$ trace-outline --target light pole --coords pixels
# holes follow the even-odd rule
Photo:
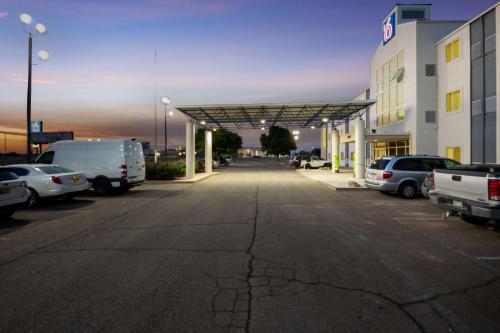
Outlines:
[[[31,104],[32,82],[32,32],[28,31],[26,27],[31,24],[33,20],[30,14],[22,13],[19,18],[23,26],[24,31],[28,36],[28,77],[27,100],[27,156],[27,162],[30,163],[32,162],[32,148],[31,125]],[[47,35],[47,28],[42,23],[36,23],[35,28],[36,32],[41,35]],[[38,53],[39,60],[48,60],[48,52],[44,50],[40,50]]]
[[[161,98],[161,102],[164,106],[164,144],[165,158],[168,163],[168,159],[167,134],[167,107],[170,102],[169,98],[165,96],[164,96],[162,97]],[[172,114],[170,113],[169,113],[170,115]]]

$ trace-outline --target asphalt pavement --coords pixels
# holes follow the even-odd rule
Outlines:
[[[370,191],[336,191],[274,161],[240,161],[219,174],[195,184],[151,183],[132,189],[129,193],[98,197],[91,194],[79,197],[73,203],[51,202],[34,209],[18,211],[13,220],[0,224],[0,332],[368,332],[500,332],[500,232],[491,228],[466,223],[457,218],[442,219],[440,210],[424,199],[410,200]]]

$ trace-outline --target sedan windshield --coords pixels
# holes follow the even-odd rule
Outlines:
[[[72,170],[59,166],[40,166],[36,168],[43,172],[50,175],[55,174],[65,173],[69,173],[73,172]]]

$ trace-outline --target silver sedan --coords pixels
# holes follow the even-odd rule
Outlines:
[[[36,205],[42,198],[55,198],[72,199],[78,193],[89,190],[90,185],[84,174],[79,173],[57,165],[39,164],[19,164],[17,165],[9,165],[0,169],[10,171],[26,182],[31,195],[27,205],[32,206]]]

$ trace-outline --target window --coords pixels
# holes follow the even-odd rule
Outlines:
[[[342,152],[340,154],[340,160],[342,160],[342,162],[345,158],[345,154],[346,153]]]
[[[425,171],[422,163],[420,159],[412,158],[403,158],[405,159],[401,159],[394,164],[393,168],[394,170],[409,171]]]
[[[63,167],[57,166],[42,166],[37,168],[39,169],[39,170],[47,174],[55,174],[68,173],[72,173],[73,171],[69,169]]]
[[[387,165],[390,161],[390,159],[377,159],[372,162],[369,167],[370,169],[381,170],[385,170],[385,169]]]
[[[27,169],[18,167],[8,167],[10,168],[5,168],[5,170],[9,171],[17,175],[18,176],[24,176],[28,175],[29,171]]]
[[[405,54],[403,50],[390,59],[376,70],[377,90],[377,97],[376,112],[377,126],[382,126],[392,124],[399,120],[404,120],[404,77],[405,79],[404,62]]]
[[[355,154],[356,153],[352,152],[350,154],[350,159],[351,161],[355,161]]]
[[[426,64],[425,67],[425,76],[435,76],[435,73],[436,69],[435,64]]]
[[[461,147],[447,147],[445,152],[445,156],[448,158],[458,162],[461,162]]]
[[[450,112],[459,111],[461,107],[461,92],[462,91],[459,90],[452,92],[446,94],[446,112]]]
[[[400,156],[409,155],[410,149],[409,144],[409,140],[396,140],[392,141],[378,141],[373,143],[373,148],[374,158],[377,159],[386,156]]]
[[[15,174],[9,171],[5,170],[0,170],[0,181],[8,181],[15,180],[19,179]]]
[[[49,151],[42,154],[36,161],[36,163],[41,164],[52,164],[54,157],[54,153],[53,151]]]
[[[457,59],[460,57],[460,51],[461,47],[460,43],[460,39],[456,39],[451,42],[445,45],[446,64]]]
[[[423,10],[403,10],[402,13],[402,18],[405,19],[416,19],[418,20],[425,19],[425,11]]]
[[[425,122],[428,123],[434,123],[436,122],[436,118],[435,111],[426,111],[425,114]]]

